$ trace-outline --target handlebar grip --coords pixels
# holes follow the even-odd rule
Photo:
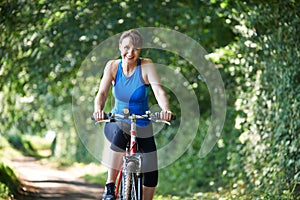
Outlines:
[[[176,120],[176,116],[174,115],[172,115],[171,118],[171,120]]]
[[[104,119],[109,119],[111,117],[111,113],[106,114],[108,113],[104,113]],[[95,120],[93,113],[91,116],[91,120],[96,121],[96,118]]]
[[[162,119],[160,117],[161,113],[159,112],[154,113],[152,116],[155,116],[155,119]],[[176,115],[171,114],[173,115],[171,115],[171,120],[170,121],[176,120]]]
[[[94,119],[93,113],[91,116],[91,120],[95,121],[95,117]]]

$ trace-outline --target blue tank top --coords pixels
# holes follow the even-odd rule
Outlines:
[[[115,83],[112,90],[115,98],[115,104],[112,113],[123,114],[123,109],[128,107],[131,114],[136,114],[140,115],[145,114],[146,111],[149,110],[148,101],[149,92],[150,86],[145,84],[142,77],[141,64],[141,60],[139,59],[135,70],[130,77],[125,76],[122,69],[122,60],[120,60],[118,67]],[[137,126],[146,126],[149,124],[149,120],[137,120]],[[129,123],[129,121],[126,122]]]

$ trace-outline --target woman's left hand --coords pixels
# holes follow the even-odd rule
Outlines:
[[[168,110],[164,110],[160,112],[160,119],[162,120],[171,121],[172,117],[172,112]]]

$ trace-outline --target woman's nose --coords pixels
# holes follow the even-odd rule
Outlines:
[[[130,48],[128,51],[128,53],[129,53],[133,54],[134,52],[134,48]]]

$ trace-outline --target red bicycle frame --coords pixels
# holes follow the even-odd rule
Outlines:
[[[132,155],[136,153],[137,149],[136,133],[136,119],[135,115],[132,115],[131,122],[131,128],[130,133],[131,137],[130,146],[130,155]]]
[[[130,156],[135,154],[137,151],[136,129],[136,115],[132,114],[132,116],[130,118],[131,122],[130,135],[130,145],[128,150],[126,150],[126,156]],[[120,170],[118,177],[118,182],[117,182],[115,194],[116,198],[118,198],[120,185],[121,183],[122,176],[123,170],[123,166]]]

